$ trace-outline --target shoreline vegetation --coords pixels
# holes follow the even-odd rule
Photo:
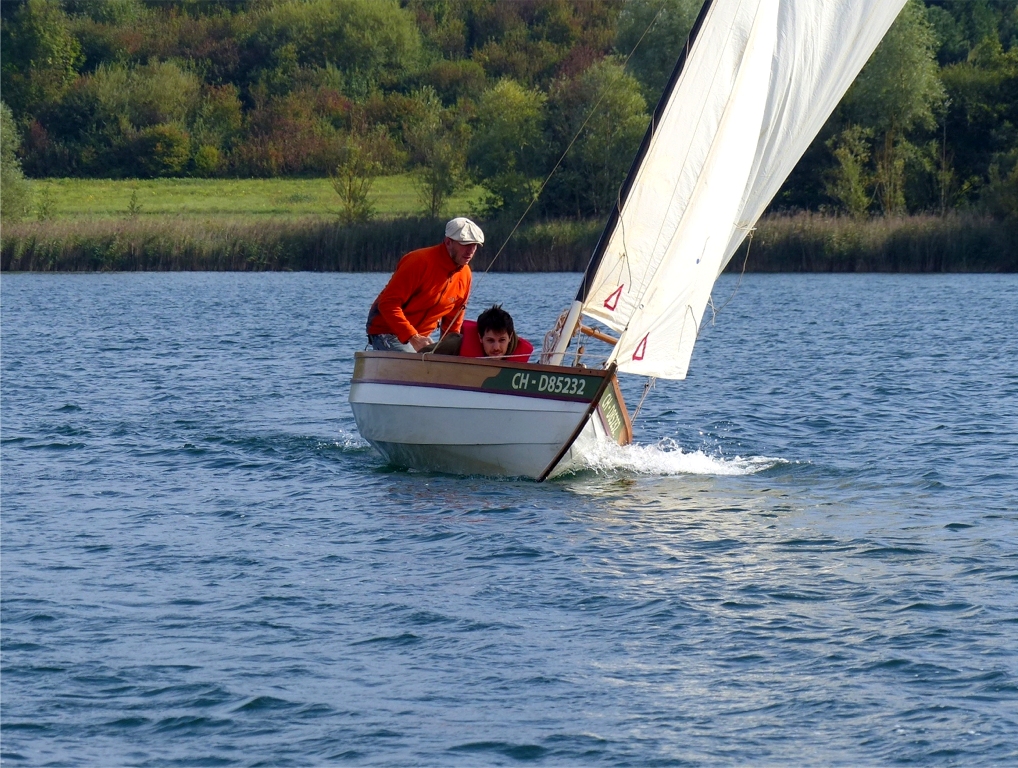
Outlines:
[[[491,268],[497,271],[574,271],[584,269],[704,0],[640,0],[436,3],[419,0],[278,0],[243,3],[130,0],[24,0],[0,3],[0,35],[3,51],[0,147],[0,271],[265,270],[390,271],[405,251],[437,242],[444,218],[466,214],[483,224],[489,238],[476,263],[485,270],[524,209],[528,216]],[[972,3],[910,0],[775,196],[772,208],[728,267],[731,271],[890,272],[1018,271],[1018,0]]]
[[[0,241],[0,271],[67,272],[126,271],[291,271],[390,272],[405,252],[432,244],[440,238],[444,219],[404,215],[346,226],[333,216],[243,215],[204,217],[193,215],[135,215],[124,218],[69,218],[5,224]],[[860,219],[804,212],[792,215],[776,214],[761,219],[751,241],[743,244],[726,271],[765,272],[883,272],[887,273],[1018,272],[1018,222],[998,220],[977,214],[917,215]],[[604,224],[598,220],[551,220],[523,223],[491,267],[491,271],[516,272],[583,271]],[[485,270],[512,229],[514,221],[481,221],[489,244],[479,252],[474,269]]]

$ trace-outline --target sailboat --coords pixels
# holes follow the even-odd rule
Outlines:
[[[387,352],[357,352],[349,399],[360,433],[392,463],[424,470],[545,479],[580,468],[599,442],[630,443],[633,426],[616,379],[619,372],[655,378],[684,379],[714,283],[847,90],[907,0],[706,0],[677,62],[573,300],[549,334],[539,364]],[[578,353],[565,363],[570,344],[581,333],[612,345],[603,367],[585,368]],[[584,319],[599,323],[607,332],[583,324]]]

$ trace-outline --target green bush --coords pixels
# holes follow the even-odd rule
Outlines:
[[[335,191],[340,199],[340,220],[346,224],[363,223],[372,219],[376,213],[370,197],[370,192],[374,179],[380,173],[381,165],[373,155],[369,141],[359,141],[352,138],[346,142],[341,153],[340,160],[330,180]]]
[[[486,83],[486,76],[483,68],[476,62],[469,60],[441,60],[433,64],[419,76],[420,85],[432,87],[446,105],[452,105],[462,98],[477,99],[484,90]]]
[[[76,76],[77,67],[81,60],[80,43],[70,32],[69,21],[58,0],[26,0],[9,18],[5,12],[0,37],[0,48],[3,52],[0,83],[4,98],[19,116],[23,111],[35,109],[57,101]]]
[[[203,177],[210,177],[216,175],[221,165],[222,160],[219,149],[214,146],[208,145],[201,145],[194,155],[194,166],[196,175]]]
[[[873,133],[858,126],[850,126],[826,143],[836,160],[837,165],[829,171],[825,192],[853,217],[865,216],[873,200],[869,190],[872,181],[867,169],[867,164],[870,158],[870,143]]]
[[[420,49],[420,36],[410,12],[401,8],[395,0],[285,0],[274,4],[266,4],[251,14],[254,30],[249,40],[253,52],[266,62],[276,58],[276,69],[281,63],[275,53],[286,50],[293,50],[293,67],[324,67],[331,62],[346,75],[348,89],[361,95],[369,94],[375,84],[392,82],[417,66]]]
[[[404,122],[404,134],[411,151],[411,159],[416,166],[415,178],[422,210],[425,216],[435,218],[441,215],[447,200],[468,181],[466,169],[466,151],[469,141],[469,127],[454,110],[445,110],[433,88],[427,87],[412,95],[417,107],[412,118]]]
[[[160,62],[130,69],[127,80],[127,98],[128,114],[133,125],[139,127],[171,123],[185,124],[199,102],[201,82],[196,75],[173,62]]]
[[[197,108],[191,131],[193,139],[200,145],[208,145],[221,150],[230,146],[241,130],[243,123],[243,111],[236,86],[225,85],[220,87],[210,87],[206,89]]]
[[[190,139],[185,131],[173,124],[163,124],[146,128],[139,133],[134,143],[135,154],[140,168],[145,176],[178,176],[185,169],[190,158]]]

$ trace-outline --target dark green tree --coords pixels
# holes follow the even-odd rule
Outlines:
[[[199,77],[173,62],[153,63],[139,67],[130,67],[124,64],[102,65],[93,73],[80,77],[55,106],[41,114],[49,142],[63,150],[68,165],[61,171],[68,174],[118,176],[176,175],[185,169],[177,163],[181,135],[185,136],[199,104],[202,90]],[[148,129],[160,128],[144,137],[139,135]],[[163,150],[171,145],[175,148],[165,156]],[[157,156],[147,156],[149,150],[157,151]]]
[[[1018,146],[1018,46],[1005,52],[997,39],[988,38],[972,49],[965,62],[944,66],[941,75],[949,100],[943,131],[945,144],[950,148],[962,200],[974,201],[983,185],[989,183],[990,168],[995,165],[1000,173],[1002,166],[1006,177],[1007,156]]]
[[[411,152],[411,160],[415,166],[414,176],[423,213],[432,217],[440,216],[448,199],[467,182],[466,163],[466,148],[469,144],[469,128],[464,120],[454,110],[444,109],[434,89],[426,88],[413,95],[417,106],[416,112],[405,124],[404,135]]]
[[[167,61],[144,65],[130,69],[127,74],[127,99],[128,115],[133,125],[139,127],[168,123],[187,124],[193,115],[201,96],[201,81],[197,75],[175,62]]]
[[[467,46],[473,59],[481,64],[491,79],[509,77],[529,86],[537,85],[544,90],[555,77],[571,76],[584,69],[593,61],[610,52],[619,5],[618,0],[540,0],[536,2],[481,2],[463,3],[460,7],[461,18],[465,19]]]
[[[981,191],[981,201],[982,208],[996,218],[1018,220],[1018,148],[997,158],[997,162],[990,166],[989,177],[989,182]]]
[[[0,35],[0,47],[3,53],[0,68],[0,84],[5,100],[17,115],[34,110],[43,105],[55,102],[75,79],[77,66],[81,60],[80,45],[70,31],[68,18],[58,0],[26,0],[9,19],[4,18]]]
[[[910,155],[915,155],[917,149],[909,140],[908,134],[913,128],[935,129],[936,117],[944,102],[945,94],[935,57],[936,38],[920,0],[910,0],[846,95],[844,105],[851,122],[870,128],[879,136],[874,153],[876,192],[883,211],[888,214],[902,213],[905,209],[905,164]]]
[[[836,164],[828,173],[826,181],[826,193],[840,204],[853,217],[860,218],[866,215],[873,199],[870,191],[873,180],[869,166],[872,132],[859,126],[850,126],[835,137],[828,140],[827,145],[835,157]]]
[[[139,175],[156,176],[181,176],[187,166],[191,155],[190,139],[187,133],[176,124],[161,124],[148,127],[140,131],[132,144],[137,158]]]
[[[446,106],[451,106],[461,99],[478,99],[485,89],[487,80],[484,70],[478,63],[470,60],[459,60],[453,61],[439,60],[421,72],[417,80],[423,86],[429,86],[433,88]]]
[[[226,155],[238,137],[243,124],[242,106],[234,85],[225,85],[220,87],[206,88],[196,109],[191,128],[192,141],[195,150],[194,161],[195,172],[200,176],[213,176],[222,169]]]
[[[273,60],[285,48],[293,53],[293,66],[301,67],[334,65],[346,78],[346,91],[363,97],[378,85],[398,82],[420,65],[420,36],[412,16],[394,0],[285,0],[278,3],[264,5],[248,14],[253,30],[244,45],[250,55],[263,60]]]
[[[995,39],[1006,48],[1012,48],[1018,41],[1018,0],[926,0],[927,18],[934,29],[938,40],[937,59],[943,65],[965,61],[972,49],[989,38]]]
[[[140,0],[65,0],[64,5],[68,12],[81,15],[93,21],[104,24],[123,26],[139,21],[146,15],[147,10]]]
[[[471,144],[469,158],[471,168],[488,193],[484,203],[485,215],[504,213],[516,215],[522,212],[533,199],[546,163],[543,131],[545,95],[536,89],[527,89],[512,79],[503,79],[481,97],[476,116],[476,125]]]
[[[638,82],[615,61],[607,59],[596,63],[575,79],[556,82],[549,99],[549,141],[552,158],[565,154],[560,168],[552,177],[543,194],[542,209],[549,214],[581,217],[605,215],[614,203],[646,129],[649,119]],[[566,151],[575,136],[575,143]]]
[[[704,0],[630,0],[624,7],[620,17],[615,48],[620,57],[631,56],[628,68],[640,82],[644,96],[649,104],[657,103],[687,39],[702,4]]]
[[[29,182],[24,178],[16,153],[20,142],[20,138],[10,110],[5,103],[0,102],[0,218],[4,221],[16,221],[22,219],[30,210],[32,199],[32,191]]]

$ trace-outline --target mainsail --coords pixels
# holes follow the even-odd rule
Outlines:
[[[907,0],[707,0],[653,119],[637,159],[594,254],[577,297],[584,315],[599,321],[621,334],[610,358],[622,371],[663,378],[684,379],[713,284],[845,93]]]

